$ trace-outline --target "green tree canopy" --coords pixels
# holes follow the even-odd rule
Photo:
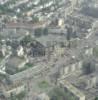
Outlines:
[[[50,100],[76,100],[75,97],[74,97],[69,93],[64,91],[64,89],[59,87],[54,88],[51,92],[50,90],[49,96],[50,94]]]
[[[98,100],[98,97],[96,97],[95,100]]]

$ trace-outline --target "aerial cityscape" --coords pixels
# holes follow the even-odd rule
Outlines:
[[[0,0],[0,100],[98,100],[98,0]]]

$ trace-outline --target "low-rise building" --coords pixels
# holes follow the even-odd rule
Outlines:
[[[28,59],[22,58],[15,56],[13,56],[9,58],[6,64],[6,69],[5,69],[7,73],[12,74],[14,74],[23,69],[25,64],[28,62]]]
[[[64,72],[61,74],[66,75],[70,74],[74,72],[79,72],[77,71],[82,72],[82,63],[84,62],[80,61],[75,61],[72,63],[68,63],[67,61],[68,64],[64,66],[62,70],[64,70],[60,72]]]
[[[49,96],[45,93],[41,93],[43,94],[38,95],[38,99],[36,100],[50,100]]]
[[[61,81],[60,82],[60,86],[64,88],[65,91],[71,93],[76,99],[74,100],[85,100],[85,95],[83,93],[70,83],[67,81],[63,80]]]
[[[96,76],[93,74],[89,74],[91,75],[82,75],[84,76],[80,77],[80,80],[79,80],[82,85],[84,82],[85,86],[81,88],[85,90],[91,89],[96,87],[97,81]],[[79,84],[78,83],[78,85],[79,85]],[[81,87],[81,86],[80,85],[80,87]]]
[[[2,95],[3,95],[7,98],[12,96],[10,95],[17,95],[24,91],[25,91],[25,85],[20,82],[14,82],[16,83],[12,83],[10,84],[4,83],[1,85]]]

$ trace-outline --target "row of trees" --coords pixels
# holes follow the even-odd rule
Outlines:
[[[84,60],[83,66],[83,70],[84,74],[89,74],[95,71],[95,62],[92,60],[86,60],[85,62]]]
[[[26,95],[26,91],[21,92],[20,94],[16,95],[11,93],[11,95],[9,99],[10,100],[24,100],[24,99]]]
[[[95,97],[95,100],[98,100],[98,97]]]
[[[41,29],[43,28],[39,28],[35,29],[35,35],[34,33],[35,37],[39,37],[43,35],[48,35],[48,29],[47,28]]]
[[[50,90],[49,97],[50,95],[50,100],[76,100],[76,98],[69,93],[64,91],[64,89],[59,87],[54,88],[51,92]]]
[[[77,38],[77,34],[76,31],[73,31],[72,27],[66,26],[67,32],[67,34],[66,38],[69,43],[68,44],[69,49],[70,47],[71,42],[70,44],[71,37],[72,38]]]

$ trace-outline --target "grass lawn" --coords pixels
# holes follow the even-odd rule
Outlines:
[[[24,67],[20,69],[16,69],[16,71],[14,72],[10,70],[7,69],[6,72],[11,75],[13,75],[20,72],[24,71],[30,68],[34,67],[34,65],[29,63],[27,63],[27,65],[26,63]]]
[[[26,94],[25,90],[24,92],[22,92],[16,96],[17,100],[23,100]]]
[[[15,94],[9,97],[8,100],[24,100],[25,96],[26,96],[26,92],[24,91],[20,93],[21,94],[15,95]]]
[[[4,58],[5,57],[0,57],[0,64]]]
[[[95,47],[93,50],[93,52],[94,56],[98,57],[98,47]]]
[[[38,87],[42,89],[46,89],[50,87],[48,86],[50,86],[48,82],[44,80],[45,81],[42,81],[38,83]]]
[[[34,66],[33,64],[29,63],[28,62],[25,66],[28,68],[30,68]]]
[[[23,68],[17,71],[20,72],[26,70],[26,69],[34,67],[34,65],[29,63],[25,64],[24,68]]]

